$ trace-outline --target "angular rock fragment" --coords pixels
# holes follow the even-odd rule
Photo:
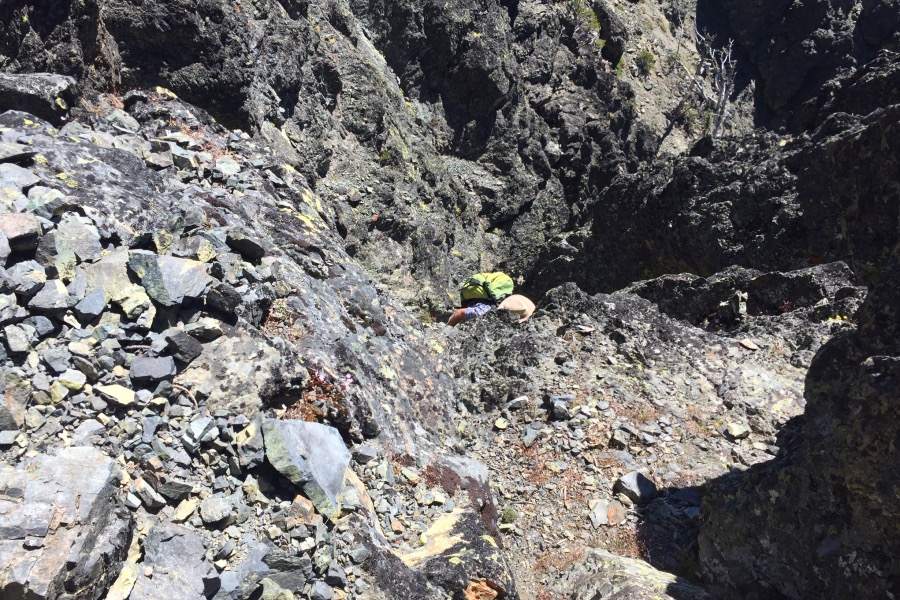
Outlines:
[[[208,408],[212,410],[227,408],[253,418],[258,414],[264,400],[276,393],[283,393],[301,383],[307,375],[295,358],[284,356],[264,339],[250,335],[242,331],[237,335],[229,337],[224,336],[203,346],[203,353],[190,364],[177,378],[177,382],[192,391],[196,397],[206,399]]]
[[[257,260],[263,258],[266,254],[266,250],[261,241],[255,238],[246,235],[236,230],[228,231],[226,242],[230,248],[239,253],[244,257],[251,260]]]
[[[107,304],[107,293],[101,288],[95,288],[73,307],[73,311],[77,318],[83,323],[89,323],[101,315],[105,309]]]
[[[28,307],[34,310],[45,312],[54,312],[63,311],[75,305],[77,300],[69,295],[68,291],[64,283],[59,279],[47,281],[42,288],[29,302]]]
[[[29,146],[17,143],[8,143],[0,142],[0,163],[13,162],[18,162],[26,160],[38,153]]]
[[[642,473],[638,471],[633,471],[621,477],[616,481],[614,492],[623,494],[635,503],[639,504],[651,501],[657,496],[657,489],[655,484]]]
[[[175,306],[187,299],[195,299],[203,296],[213,281],[207,272],[205,263],[169,256],[161,256],[145,251],[131,251],[128,264],[141,280],[143,286],[152,299],[164,306]]]
[[[11,252],[35,250],[42,232],[41,224],[35,216],[25,213],[6,213],[0,215],[0,232],[6,239]],[[0,165],[0,167],[9,167],[13,165]]]
[[[175,375],[176,371],[176,366],[173,357],[137,357],[132,362],[129,373],[130,378],[134,382],[143,384],[148,383],[153,383],[168,379]]]

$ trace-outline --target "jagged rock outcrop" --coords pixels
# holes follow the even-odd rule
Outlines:
[[[837,0],[795,3],[781,0],[749,3],[736,0],[706,3],[707,11],[724,13],[731,34],[746,51],[746,57],[758,72],[757,85],[761,103],[773,111],[785,113],[793,127],[803,128],[810,116],[808,103],[814,106],[827,96],[822,89],[832,92],[840,87],[834,83],[836,76],[845,74],[872,60],[880,49],[900,50],[900,5],[894,0]]]
[[[893,92],[882,99],[885,104],[862,105],[862,109],[879,107],[866,114],[833,113],[815,130],[797,137],[761,132],[712,146],[700,142],[690,155],[659,160],[637,175],[623,175],[589,203],[581,226],[546,247],[536,269],[528,277],[542,290],[572,280],[590,291],[612,291],[635,281],[666,273],[690,272],[704,277],[734,264],[763,271],[792,270],[823,262],[843,260],[869,285],[878,279],[879,270],[898,242],[896,194],[892,184],[900,175],[895,133],[900,127],[900,101]],[[886,78],[896,81],[900,54],[886,53],[848,78],[848,92],[837,94],[833,104],[839,105],[854,92],[853,82]]]
[[[0,11],[0,454],[12,467],[0,471],[0,489],[12,489],[23,470],[47,467],[50,457],[92,452],[104,475],[115,459],[122,472],[104,480],[103,521],[60,569],[17,571],[11,594],[56,596],[260,598],[408,597],[501,598],[541,595],[634,597],[835,593],[868,596],[893,589],[896,500],[878,466],[893,480],[890,439],[897,275],[884,267],[898,240],[896,1],[718,3],[759,75],[760,125],[785,123],[794,134],[764,130],[720,141],[700,140],[687,155],[656,157],[662,125],[643,113],[652,94],[684,94],[673,75],[694,5],[530,0],[347,0],[307,1],[9,0]],[[510,271],[540,306],[527,324],[509,322],[496,312],[452,330],[435,323],[468,273],[500,267]],[[738,503],[769,509],[780,529],[769,538],[745,521]],[[50,544],[16,538],[8,547],[18,561],[53,554]],[[653,569],[697,576],[697,531],[702,529],[700,556],[712,593]],[[865,289],[887,274],[858,317]],[[765,476],[777,472],[792,486],[786,493]],[[824,580],[806,558],[815,554],[829,572]],[[13,519],[37,504],[11,501]],[[601,549],[651,562],[640,566]]]
[[[898,547],[897,513],[900,502],[894,482],[899,475],[892,447],[897,435],[900,321],[900,267],[895,260],[859,310],[859,328],[839,336],[822,347],[811,364],[806,383],[807,409],[800,423],[786,431],[794,435],[780,458],[707,485],[700,536],[700,557],[707,580],[726,597],[755,598],[804,598],[827,595],[838,597],[874,597],[892,594],[898,588]]]

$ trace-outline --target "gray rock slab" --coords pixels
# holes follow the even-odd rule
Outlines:
[[[8,258],[12,251],[8,239],[4,233],[0,232],[0,267],[4,267]]]
[[[8,163],[4,163],[0,165],[0,188],[11,188],[16,191],[23,192],[36,185],[42,181],[32,170]]]
[[[6,275],[15,292],[26,298],[31,297],[43,287],[47,280],[45,268],[35,261],[23,261],[6,270]]]
[[[92,321],[101,315],[105,309],[107,304],[107,293],[101,288],[95,288],[73,307],[73,311],[77,318],[83,323],[87,323]]]
[[[180,330],[172,329],[163,333],[163,338],[165,342],[165,349],[171,352],[176,360],[188,364],[200,356],[203,352],[203,344],[191,335]]]
[[[25,161],[38,153],[31,147],[23,144],[15,143],[10,143],[0,142],[0,163]]]
[[[128,516],[117,510],[118,478],[114,461],[93,447],[71,447],[59,451],[57,455],[38,455],[15,467],[8,465],[0,466],[0,598],[62,598],[69,589],[79,589],[91,597],[99,596],[107,581],[114,580],[125,553],[133,524]],[[22,540],[28,535],[30,551],[22,552]],[[2,498],[14,498],[13,503]]]
[[[0,430],[8,430],[19,429],[24,425],[27,407],[32,395],[32,386],[30,381],[21,371],[14,369],[0,371]]]
[[[270,573],[270,567],[263,561],[271,550],[265,545],[260,543],[250,549],[246,557],[234,569],[222,572],[221,587],[214,597],[214,600],[242,600],[249,597],[253,597],[253,593],[261,580]]]
[[[90,219],[71,213],[66,213],[56,228],[60,239],[77,257],[81,261],[92,261],[100,257],[102,249],[100,234]]]
[[[68,204],[66,197],[62,192],[53,188],[37,185],[28,190],[27,199],[25,210],[38,216],[49,219],[60,213]]]
[[[648,502],[656,498],[658,492],[655,484],[643,474],[638,471],[632,471],[619,478],[615,484],[614,491],[623,494],[637,504]]]
[[[73,306],[76,302],[74,298],[70,296],[64,283],[60,280],[51,280],[46,282],[42,288],[31,300],[28,305],[32,310],[54,312],[67,309]]]
[[[118,297],[123,291],[131,285],[127,267],[130,252],[126,249],[120,249],[102,257],[99,261],[89,264],[82,265],[78,267],[84,271],[88,286],[88,293],[96,289],[102,289],[108,298]]]
[[[338,431],[326,425],[295,420],[281,420],[265,419],[263,423],[266,456],[273,467],[295,484],[301,487],[320,513],[332,520],[340,514],[339,494],[344,482],[345,471],[349,465],[350,455]]]
[[[261,241],[255,238],[235,230],[229,231],[226,238],[226,242],[228,246],[246,258],[253,260],[261,259],[265,256],[266,250]]]
[[[199,600],[213,596],[220,587],[220,578],[213,566],[205,559],[206,551],[202,537],[186,527],[170,523],[159,523],[151,529],[144,541],[144,550],[143,569],[138,576],[130,596],[130,600],[149,600],[172,599]],[[149,572],[146,567],[153,567]]]
[[[209,410],[228,409],[252,418],[258,414],[265,399],[269,398],[274,394],[284,392],[305,379],[306,373],[295,358],[284,356],[265,340],[242,331],[238,335],[222,337],[203,346],[203,353],[191,363],[189,367],[179,374],[179,383],[193,391],[196,397],[205,399]]]
[[[200,505],[200,512],[203,522],[210,525],[219,523],[234,516],[235,507],[231,499],[219,496],[212,496],[203,500]]]

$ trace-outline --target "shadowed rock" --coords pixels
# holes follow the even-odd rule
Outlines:
[[[700,555],[706,577],[725,597],[743,598],[880,597],[897,589],[900,551],[900,496],[895,482],[900,478],[894,448],[898,433],[900,370],[900,263],[894,262],[860,308],[858,331],[839,336],[822,347],[811,364],[806,382],[807,411],[802,421],[782,433],[788,450],[778,459],[709,484],[704,497]]]
[[[139,575],[129,598],[133,600],[158,600],[162,598],[211,598],[220,587],[220,578],[213,565],[206,561],[205,554],[206,550],[201,536],[185,527],[169,523],[160,523],[152,528],[143,544],[145,554],[143,564],[147,567],[152,567],[152,571],[144,571]]]

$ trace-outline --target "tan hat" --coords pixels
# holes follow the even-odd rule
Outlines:
[[[530,318],[535,310],[535,306],[533,302],[526,297],[518,294],[508,296],[499,306],[497,310],[504,310],[514,314],[519,317],[518,323],[524,323]]]

